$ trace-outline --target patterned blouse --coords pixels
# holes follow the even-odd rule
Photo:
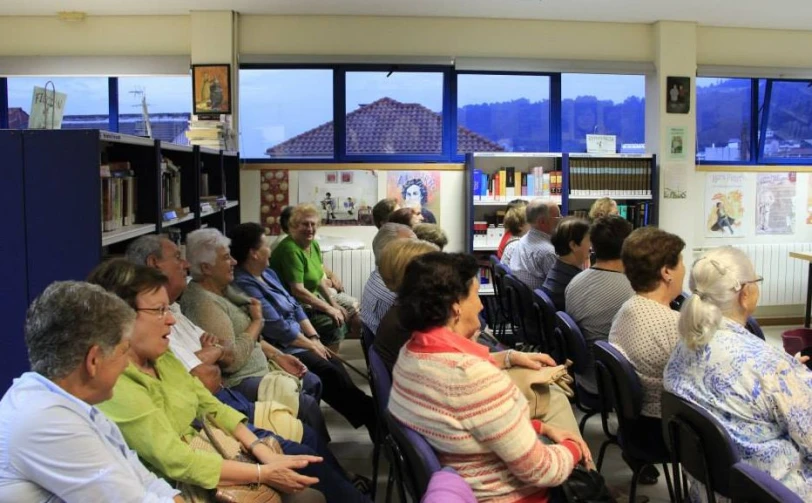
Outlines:
[[[708,344],[692,351],[680,340],[664,371],[664,388],[707,409],[725,426],[744,461],[766,472],[795,492],[805,501],[812,501],[812,372],[780,349],[772,347],[732,320],[724,319],[722,325]],[[698,484],[692,484],[691,501],[703,501],[705,492]]]

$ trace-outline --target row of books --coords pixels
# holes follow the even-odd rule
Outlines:
[[[182,207],[181,198],[181,172],[180,167],[176,165],[169,158],[163,158],[161,165],[161,207],[165,212],[168,210],[177,210]]]
[[[560,195],[562,191],[562,171],[552,171],[544,172],[544,167],[533,167],[530,172],[517,172],[515,167],[505,167],[494,173],[486,173],[478,169],[473,170],[473,200],[487,202],[503,201],[507,202],[518,197],[544,197],[554,195]]]
[[[644,159],[602,159],[598,160],[586,159],[570,159],[570,196],[651,196],[651,161]]]
[[[136,178],[129,162],[112,162],[100,165],[101,186],[100,190],[102,214],[101,219],[101,226],[102,232],[108,232],[115,231],[127,226],[135,224],[136,216]]]
[[[481,266],[479,272],[479,280],[481,285],[486,285],[491,286],[493,283],[492,272],[490,266]]]
[[[640,202],[633,204],[618,204],[618,209],[619,215],[632,223],[635,228],[650,225],[653,217],[652,213],[653,203],[649,202]],[[575,210],[570,212],[571,215],[583,218],[588,218],[588,210]]]
[[[485,221],[475,221],[473,224],[473,244],[474,248],[487,247],[497,248],[500,243],[504,235],[505,231],[504,227],[491,224]]]

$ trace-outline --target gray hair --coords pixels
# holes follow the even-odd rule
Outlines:
[[[126,249],[126,257],[129,262],[139,265],[147,265],[147,261],[150,256],[154,256],[159,259],[163,258],[162,254],[163,250],[163,240],[168,238],[163,235],[151,234],[142,236],[133,241]]]
[[[721,325],[723,316],[739,313],[740,309],[738,302],[739,294],[746,282],[755,279],[754,267],[746,254],[740,250],[729,246],[711,249],[693,263],[690,273],[689,285],[692,294],[682,306],[679,323],[679,331],[686,345],[692,349],[708,343]]]
[[[532,226],[535,226],[538,219],[549,216],[550,212],[550,203],[543,199],[534,199],[526,206],[525,212],[526,222]]]
[[[416,236],[414,232],[409,226],[396,223],[387,222],[381,226],[374,238],[372,243],[373,253],[375,258],[376,266],[377,267],[381,258],[383,250],[388,244],[397,239],[402,238],[415,238]]]
[[[129,330],[135,320],[135,311],[120,298],[97,285],[74,281],[53,282],[32,303],[27,312],[25,327],[25,337],[31,369],[51,380],[64,378],[82,365],[91,346],[99,346],[105,355],[110,353],[120,342],[124,333]]]
[[[196,280],[200,280],[203,275],[201,265],[206,264],[212,265],[216,262],[217,256],[217,250],[222,247],[228,249],[230,245],[230,239],[222,235],[220,231],[214,228],[198,229],[188,234],[186,242],[186,260],[189,262],[191,277]]]

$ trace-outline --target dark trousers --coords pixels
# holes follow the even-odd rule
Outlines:
[[[325,360],[312,351],[304,351],[293,354],[308,367],[309,371],[317,375],[321,379],[323,397],[324,401],[343,416],[356,428],[365,425],[374,427],[374,407],[372,399],[355,385],[344,366],[336,360]]]

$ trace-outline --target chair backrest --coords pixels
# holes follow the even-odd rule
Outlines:
[[[638,375],[629,361],[620,351],[606,341],[597,341],[593,348],[601,391],[601,395],[611,397],[612,405],[617,414],[620,427],[623,428],[626,421],[639,419],[642,405],[643,390]]]
[[[543,336],[547,352],[553,355],[557,358],[562,358],[556,342],[555,337],[556,316],[557,308],[547,293],[540,289],[533,290],[533,304],[535,311],[538,315],[538,325],[541,329]]]
[[[556,314],[556,329],[559,334],[559,339],[564,346],[567,358],[573,361],[573,371],[577,374],[583,374],[587,369],[590,362],[590,357],[586,341],[580,329],[573,319],[565,311],[558,311]]]
[[[386,413],[387,408],[392,385],[392,378],[383,361],[378,354],[373,345],[369,349],[369,373],[372,386],[371,390],[378,408],[379,417],[383,417]]]
[[[803,499],[767,473],[741,461],[732,466],[730,477],[731,497],[733,503],[802,503]]]
[[[763,340],[766,340],[765,335],[759,324],[756,319],[751,316],[746,320],[745,328],[753,334]]]
[[[532,290],[522,281],[512,275],[507,275],[503,280],[505,289],[509,294],[510,301],[512,312],[511,316],[515,316],[517,320],[513,323],[518,325],[524,341],[533,344],[543,344],[543,338],[534,315]]]
[[[511,274],[509,267],[500,261],[495,255],[491,255],[490,260],[493,270],[494,291],[499,300],[499,304],[505,316],[508,316],[509,311],[508,300],[506,297],[504,289],[504,277]]]
[[[455,471],[451,467],[446,467],[441,470],[433,474],[423,498],[420,503],[477,503],[476,498],[469,484]]]
[[[442,467],[434,450],[422,436],[396,419],[388,411],[385,415],[389,432],[397,444],[405,460],[404,481],[415,502],[419,501],[425,493],[432,475],[441,470]]]
[[[369,359],[368,355],[369,349],[372,347],[375,335],[371,330],[366,324],[362,324],[361,344],[365,360],[365,361],[369,367]]]
[[[670,306],[672,310],[676,311],[680,311],[682,306],[687,299],[691,294],[687,292],[682,292],[682,293],[675,298],[675,299],[670,302]]]
[[[663,433],[672,455],[672,460],[676,463],[681,463],[684,470],[697,480],[705,485],[708,495],[708,501],[715,501],[714,491],[725,497],[730,497],[730,469],[739,459],[739,453],[726,430],[712,414],[702,407],[664,390],[662,397],[662,411]]]

